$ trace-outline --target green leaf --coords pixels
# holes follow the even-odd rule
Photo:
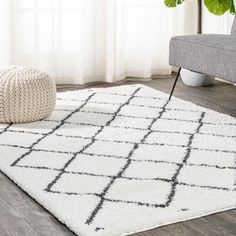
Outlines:
[[[177,3],[178,4],[182,4],[185,0],[178,0]]]
[[[231,4],[232,2],[232,0],[204,0],[205,6],[207,7],[208,11],[216,15],[221,15],[225,13],[226,11],[230,10],[233,5]],[[233,8],[232,9],[233,11]]]
[[[176,7],[178,5],[183,3],[185,1],[183,0],[166,0],[164,1],[166,6],[169,7]]]
[[[235,9],[234,0],[231,0],[230,3],[230,12],[231,14],[235,14]]]

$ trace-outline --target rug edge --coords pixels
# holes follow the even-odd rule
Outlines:
[[[225,113],[224,112],[220,112],[203,106],[195,103],[191,101],[185,100],[181,98],[179,98],[173,95],[172,98],[173,99],[179,100],[187,103],[192,104],[206,110],[206,111],[215,112],[219,114],[223,114],[224,115],[232,118],[236,120],[236,117],[233,116]],[[156,92],[158,92],[166,95],[168,99],[169,94],[166,92],[161,91],[157,89],[155,89],[146,85],[141,84],[137,83],[138,84],[126,85],[118,85],[114,87],[132,87],[136,86],[143,87],[147,88]],[[72,93],[81,90],[97,89],[101,89],[110,88],[113,86],[109,87],[104,87],[86,88],[70,91],[60,91],[56,93]]]
[[[45,206],[33,196],[29,193],[14,180],[14,178],[10,177],[1,167],[0,169],[0,173],[2,174],[9,180],[15,184],[18,189],[22,191],[25,195],[31,199],[43,209],[48,213],[57,221],[61,224],[68,230],[73,234],[76,236],[78,236],[78,234],[69,226],[64,222],[57,216],[51,210]]]
[[[203,213],[199,215],[194,216],[190,216],[185,219],[183,219],[176,221],[169,221],[168,223],[164,223],[159,225],[149,227],[135,231],[127,232],[119,236],[128,236],[137,233],[141,233],[147,231],[154,230],[154,229],[162,227],[171,225],[172,224],[176,224],[193,220],[204,217],[223,212],[229,211],[235,209],[236,209],[236,203],[235,206],[231,206],[223,209],[219,209],[212,212],[207,213]]]

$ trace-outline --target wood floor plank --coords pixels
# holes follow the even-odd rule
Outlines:
[[[4,175],[0,172],[0,236],[70,236],[75,235],[63,225],[54,218],[54,217],[22,191],[11,181]],[[144,232],[135,234],[133,236],[236,236],[236,210],[232,210],[230,211],[224,212],[208,216],[193,220],[161,227],[159,228]],[[216,82],[214,86],[202,88],[187,87],[180,81],[177,85],[174,96],[193,102],[196,104],[224,113],[229,114],[236,117],[236,87],[231,85],[220,82]],[[168,76],[166,77],[160,77],[148,82],[139,82],[153,88],[169,93],[173,83],[173,76]],[[58,86],[58,90],[61,91],[73,90],[78,89],[78,86]],[[129,81],[125,84],[133,84],[138,83],[133,81]],[[103,85],[103,87],[110,86],[112,85]],[[96,85],[97,88],[102,85]]]

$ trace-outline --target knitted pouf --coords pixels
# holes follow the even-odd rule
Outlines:
[[[0,71],[0,123],[25,123],[40,120],[49,116],[53,110],[55,105],[56,97],[56,89],[55,82],[46,74],[37,70],[28,67],[18,66],[13,66]]]

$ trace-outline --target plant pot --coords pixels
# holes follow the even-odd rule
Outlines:
[[[181,73],[180,73],[183,83],[189,86],[208,86],[212,85],[214,81],[214,77],[209,75],[204,74],[192,71],[184,69],[181,69]]]

